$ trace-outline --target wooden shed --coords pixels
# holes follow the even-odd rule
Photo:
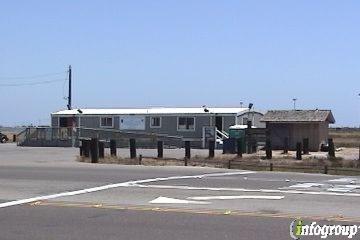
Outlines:
[[[266,127],[269,132],[273,150],[274,149],[283,149],[285,144],[285,140],[287,137],[290,150],[296,150],[296,142],[302,142],[304,138],[309,138],[309,151],[319,151],[321,143],[327,142],[329,124],[335,123],[335,120],[330,110],[271,110],[266,113],[261,120],[261,121],[266,123]]]

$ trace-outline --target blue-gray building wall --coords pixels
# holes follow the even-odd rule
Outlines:
[[[132,132],[166,134],[170,136],[180,136],[185,139],[201,141],[203,132],[203,127],[209,126],[214,123],[214,116],[204,115],[192,115],[188,114],[186,115],[157,115],[151,116],[149,115],[145,116],[145,130],[125,130],[123,131]],[[79,126],[79,121],[82,128],[102,128],[100,125],[100,121],[101,117],[113,117],[113,127],[105,129],[113,129],[120,130],[120,115],[93,115],[89,116],[77,116],[74,118],[76,121],[76,126]],[[178,130],[178,117],[195,117],[195,130]],[[225,115],[216,115],[223,117],[223,130],[228,131],[229,127],[235,124],[236,114],[229,114]],[[150,127],[150,117],[161,117],[161,127],[159,128]],[[70,116],[64,116],[52,115],[52,127],[59,127],[59,117],[72,117]]]

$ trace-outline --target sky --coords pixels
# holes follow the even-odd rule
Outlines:
[[[66,80],[68,64],[73,66],[73,106],[79,108],[166,107],[199,107],[205,105],[211,107],[238,107],[242,101],[246,107],[251,101],[256,110],[293,109],[293,97],[298,99],[296,104],[298,109],[331,109],[336,119],[336,126],[360,126],[360,1],[305,0],[301,1],[278,0],[264,1],[161,0],[75,1],[36,1],[2,0],[0,10],[0,125],[8,126],[49,123],[50,113],[66,108],[67,85]],[[52,83],[36,85],[32,83],[48,81]]]

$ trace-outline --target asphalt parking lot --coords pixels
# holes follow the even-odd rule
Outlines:
[[[360,212],[355,206],[359,204],[360,190],[360,177],[352,177],[294,173],[260,172],[194,167],[170,167],[130,166],[80,163],[75,160],[79,149],[65,148],[32,148],[18,147],[13,144],[2,144],[0,148],[0,210],[2,217],[1,231],[5,239],[78,239],[80,235],[90,239],[99,239],[100,233],[108,239],[128,238],[133,239],[142,239],[147,236],[151,239],[168,239],[172,232],[174,239],[217,239],[221,236],[225,239],[268,239],[270,234],[278,239],[289,239],[288,231],[290,222],[297,218],[336,223],[360,223]]]

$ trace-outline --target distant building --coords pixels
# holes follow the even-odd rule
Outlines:
[[[257,128],[265,128],[265,123],[260,121],[264,114],[260,112],[256,111],[244,111],[246,112],[242,112],[238,113],[237,118],[237,125],[240,125],[247,126],[247,122],[250,121],[252,122],[252,126],[256,127]]]
[[[218,137],[223,137],[231,126],[237,124],[239,116],[243,122],[246,117],[257,121],[258,117],[257,113],[249,112],[249,108],[211,108],[203,107],[201,108],[152,108],[130,109],[76,109],[59,111],[51,114],[51,121],[52,127],[59,128],[86,128],[103,129],[141,133],[145,133],[166,134],[170,136],[177,136],[181,137],[185,140],[191,141],[193,146],[204,147],[205,131],[207,127],[215,127],[218,131]]]
[[[283,149],[285,142],[285,138],[288,138],[289,146],[289,150],[296,150],[296,142],[302,142],[304,138],[309,138],[309,147],[310,151],[318,151],[320,147],[321,143],[327,142],[329,124],[335,123],[335,120],[330,110],[270,110],[261,119],[261,121],[266,123],[266,127],[269,131],[273,149]]]

